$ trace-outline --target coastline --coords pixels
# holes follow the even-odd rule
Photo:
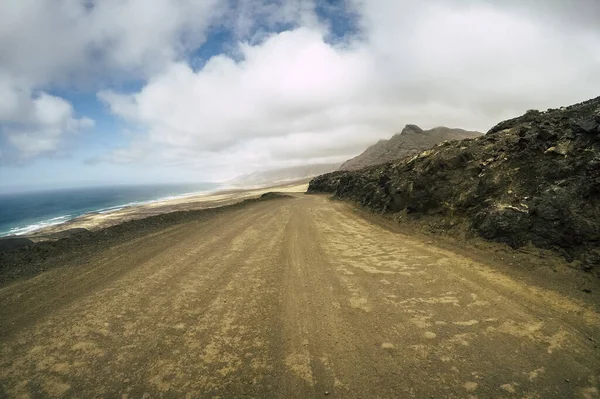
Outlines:
[[[163,201],[155,203],[128,207],[114,212],[88,214],[60,225],[50,227],[29,235],[0,238],[0,287],[22,278],[28,278],[59,267],[80,267],[90,261],[95,254],[126,242],[155,234],[164,234],[176,226],[189,223],[200,223],[231,212],[238,212],[250,204],[267,200],[275,200],[290,197],[285,193],[305,193],[308,183],[305,180],[262,188],[224,190],[209,194]],[[263,196],[266,192],[276,194]]]
[[[187,183],[172,183],[147,184],[112,185],[45,189],[24,191],[4,192],[0,194],[0,237],[23,236],[29,235],[52,226],[60,225],[82,216],[94,213],[108,213],[132,206],[143,205],[161,201],[188,197],[215,192],[226,188],[225,184],[209,182]]]
[[[0,237],[0,242],[29,240],[33,242],[38,242],[63,238],[70,235],[70,232],[78,232],[83,230],[92,231],[97,231],[126,222],[179,211],[192,211],[231,205],[246,199],[256,198],[269,191],[288,192],[305,192],[308,186],[308,178],[295,181],[261,187],[243,188],[230,187],[210,192],[181,196],[169,199],[160,199],[141,204],[117,206],[112,209],[103,209],[86,213],[82,215],[58,224],[49,225],[25,234]]]

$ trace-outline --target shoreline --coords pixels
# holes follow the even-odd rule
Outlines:
[[[78,268],[90,262],[97,253],[129,242],[133,242],[144,237],[166,234],[168,236],[170,231],[178,226],[208,223],[216,217],[233,213],[242,212],[247,206],[266,201],[274,201],[292,198],[289,194],[266,189],[267,194],[255,195],[248,195],[243,199],[222,205],[193,210],[178,210],[135,219],[122,219],[113,225],[92,230],[81,228],[72,228],[46,235],[41,239],[34,241],[28,237],[0,240],[0,288],[22,278],[29,278],[57,268],[73,267]],[[299,194],[299,191],[291,191],[293,187],[281,187],[291,194]]]
[[[0,237],[0,241],[21,241],[28,240],[32,242],[38,242],[58,239],[70,235],[69,232],[73,232],[85,230],[90,231],[97,231],[126,222],[178,211],[192,211],[231,205],[244,200],[257,197],[269,191],[288,192],[306,192],[309,178],[261,187],[247,188],[225,187],[212,191],[149,201],[139,204],[121,205],[106,209],[91,211],[60,223],[41,227],[36,230],[22,234],[4,236]]]

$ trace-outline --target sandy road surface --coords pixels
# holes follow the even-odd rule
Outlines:
[[[347,205],[318,196],[298,196],[294,198],[255,203],[208,219],[181,224],[119,245],[101,253],[83,266],[58,268],[0,289],[0,302],[4,308],[0,322],[0,397],[216,397],[471,397],[598,397],[600,380],[600,315],[554,292],[527,287],[482,264],[386,230],[355,215]]]

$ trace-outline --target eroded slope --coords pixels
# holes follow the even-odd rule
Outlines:
[[[340,198],[354,200],[374,210],[412,215],[435,215],[448,222],[448,226],[459,225],[488,239],[505,242],[516,248],[531,242],[535,246],[557,250],[570,260],[575,260],[585,270],[597,270],[600,260],[600,97],[583,103],[544,112],[530,111],[523,116],[502,122],[493,128],[483,137],[443,143],[412,157],[352,172],[336,172],[317,177],[310,182],[309,192],[329,192]]]

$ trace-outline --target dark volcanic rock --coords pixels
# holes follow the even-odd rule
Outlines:
[[[577,105],[545,112],[529,111],[523,116],[499,123],[483,137],[443,143],[412,157],[356,171],[340,171],[317,177],[310,182],[309,191],[334,193],[336,197],[353,200],[375,210],[394,213],[403,212],[409,215],[437,215],[466,223],[469,229],[487,239],[504,242],[516,248],[531,242],[535,246],[557,250],[569,260],[579,260],[583,269],[600,271],[600,131],[600,97]]]
[[[291,198],[291,196],[289,195],[277,192],[269,192],[262,194],[259,198],[260,201],[262,201],[274,199]]]
[[[33,241],[29,239],[25,238],[15,237],[9,237],[5,238],[0,238],[0,251],[17,248],[29,245],[33,243]]]

